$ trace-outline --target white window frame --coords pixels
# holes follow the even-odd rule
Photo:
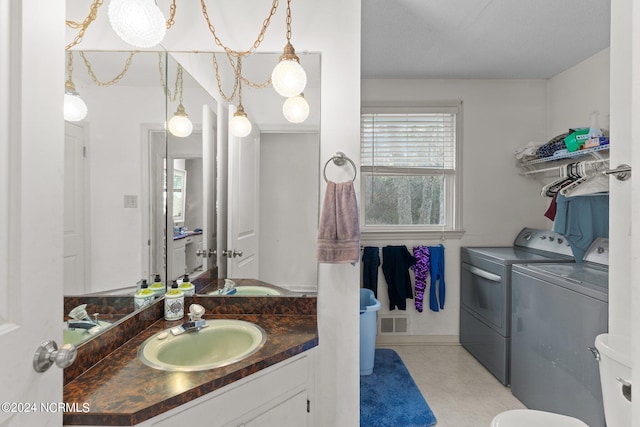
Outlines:
[[[462,190],[461,186],[462,178],[461,148],[462,144],[462,101],[452,101],[443,103],[424,105],[394,103],[393,105],[373,103],[363,103],[361,109],[361,114],[418,114],[456,112],[455,173],[443,173],[445,189],[445,225],[365,225],[365,218],[366,176],[381,172],[386,175],[422,175],[429,176],[434,175],[433,169],[421,170],[416,173],[416,169],[406,168],[360,167],[360,182],[362,199],[360,213],[361,234],[364,239],[371,240],[396,240],[404,236],[408,238],[461,238],[464,232],[462,228]]]

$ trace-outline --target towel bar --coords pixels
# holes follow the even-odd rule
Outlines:
[[[342,152],[338,152],[333,156],[325,163],[323,171],[323,175],[325,182],[329,182],[326,175],[326,169],[328,165],[331,161],[338,166],[342,166],[348,161],[352,166],[354,170],[354,176],[352,181],[355,181],[357,174],[357,169],[355,163]]]

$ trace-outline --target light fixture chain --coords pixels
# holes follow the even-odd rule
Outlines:
[[[67,51],[67,80],[68,82],[72,82],[73,62],[73,54],[70,50],[68,53]]]
[[[170,29],[175,23],[176,5],[176,0],[172,0],[172,2],[170,6],[170,15],[166,23],[166,29]]]
[[[272,81],[270,76],[267,81],[263,83],[257,83],[253,82],[242,76],[240,76],[240,79],[245,83],[251,87],[258,89],[262,89],[268,87],[271,83]]]
[[[98,86],[103,87],[107,87],[115,84],[119,82],[125,75],[128,71],[131,65],[134,55],[138,53],[138,51],[134,51],[130,53],[129,57],[126,59],[124,67],[122,71],[109,81],[103,82],[98,80],[92,68],[92,65],[86,57],[84,51],[79,51],[80,55],[84,61],[86,67],[89,75],[94,83]]]
[[[176,80],[176,85],[179,89],[179,105],[182,105],[183,99],[183,67],[178,63],[177,73]]]
[[[165,95],[169,100],[171,102],[175,102],[178,92],[178,79],[176,75],[175,87],[172,95],[170,90],[167,86],[166,82],[164,78],[164,68],[162,62],[162,52],[158,52],[158,66],[160,77],[161,84],[163,88]]]
[[[217,36],[215,28],[211,22],[206,7],[205,0],[201,0],[202,12],[205,19],[217,45],[224,49],[228,53],[238,57],[249,55],[259,47],[264,38],[267,29],[270,24],[271,19],[275,14],[280,0],[273,0],[272,6],[269,14],[263,22],[262,27],[258,36],[249,50],[243,51],[235,51],[223,44],[219,37]]]
[[[292,21],[290,3],[291,5],[291,0],[287,0],[286,27],[287,29],[286,33],[286,37],[289,44],[291,40],[291,23]]]
[[[235,98],[238,85],[238,79],[234,77],[234,85],[233,90],[230,96],[227,96],[224,92],[222,88],[222,84],[219,72],[219,67],[215,52],[212,55],[215,72],[218,88],[220,94],[227,102],[231,102]],[[231,55],[227,51],[227,56],[232,67],[234,71],[234,76],[237,76],[237,69],[234,63]]]
[[[67,50],[81,42],[87,29],[92,22],[96,19],[99,7],[103,4],[103,0],[94,0],[90,8],[89,14],[82,23],[77,22],[69,20],[65,20],[66,25],[70,28],[75,29],[80,29],[80,30],[72,42],[68,44],[64,49]]]
[[[241,108],[242,104],[242,82],[241,78],[242,72],[242,57],[238,57],[237,59],[236,78],[237,82],[238,80],[238,95],[239,105]]]

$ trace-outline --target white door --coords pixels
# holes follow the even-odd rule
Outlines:
[[[80,295],[89,291],[85,287],[86,280],[85,269],[85,169],[85,159],[86,145],[84,137],[84,128],[76,124],[65,122],[64,177],[64,239],[63,250],[64,254],[63,279],[63,287],[65,295]]]
[[[243,138],[239,138],[229,135],[228,151],[229,155],[228,223],[227,266],[227,276],[231,278],[258,278],[259,212],[259,184],[260,136],[259,131],[254,124],[251,134]]]
[[[203,105],[202,139],[203,175],[203,215],[204,223],[202,245],[199,249],[198,255],[202,257],[203,263],[202,271],[207,271],[215,268],[217,264],[215,252],[217,248],[217,208],[216,204],[217,196],[217,171],[216,158],[217,160],[216,118],[214,113],[208,105]]]
[[[44,373],[34,372],[33,361],[35,350],[45,340],[55,340],[62,345],[62,277],[64,130],[62,114],[62,83],[64,79],[64,27],[60,24],[64,19],[65,3],[59,0],[44,3],[36,0],[11,1],[0,0],[0,130],[0,349],[0,426],[54,426],[62,424],[62,413],[44,410],[40,403],[62,402],[62,370],[55,366]]]

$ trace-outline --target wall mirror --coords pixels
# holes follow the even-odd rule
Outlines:
[[[86,117],[79,122],[66,122],[65,221],[65,260],[64,277],[65,295],[130,295],[142,279],[150,280],[159,273],[165,282],[181,278],[185,272],[194,277],[216,267],[220,278],[255,279],[294,291],[314,292],[318,283],[315,247],[319,200],[320,53],[300,53],[301,62],[309,77],[304,94],[310,106],[309,118],[302,124],[290,124],[282,114],[283,99],[271,87],[256,89],[245,83],[243,90],[243,106],[255,128],[247,139],[231,137],[226,130],[229,108],[219,94],[212,53],[161,52],[73,51],[72,79],[88,110]],[[243,62],[243,76],[250,82],[265,82],[277,61],[280,53],[255,53]],[[179,85],[182,89],[182,105],[194,125],[189,137],[177,137],[165,131],[165,125],[179,106]],[[164,177],[185,171],[182,218],[173,217],[174,192],[167,192]],[[220,83],[227,95],[233,90],[233,72],[218,52]],[[183,68],[181,84],[178,80],[178,65]]]

